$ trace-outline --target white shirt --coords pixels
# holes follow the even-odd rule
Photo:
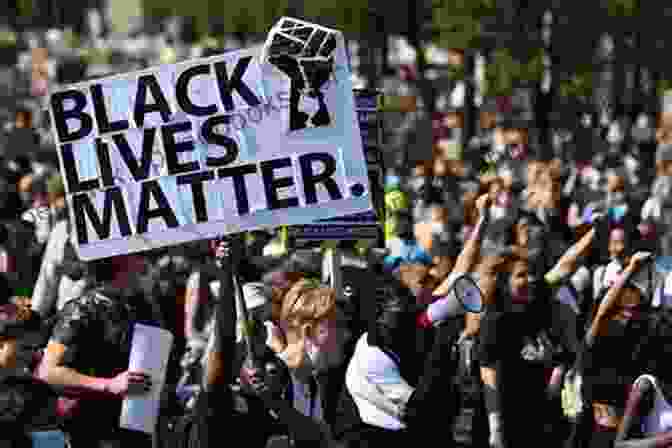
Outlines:
[[[367,341],[367,332],[357,342],[354,354],[349,364],[346,374],[346,386],[356,404],[363,421],[370,425],[392,430],[399,430],[407,427],[401,418],[406,404],[415,390],[402,378],[396,362],[378,347],[369,345]]]
[[[74,281],[68,277],[59,274],[57,268],[63,263],[65,252],[65,247],[69,234],[67,221],[63,220],[56,223],[49,237],[43,257],[39,275],[35,285],[31,302],[32,309],[44,316],[49,316],[62,309],[66,302],[80,296],[86,285],[85,280]]]
[[[657,308],[660,307],[670,307],[672,304],[672,272],[667,274],[663,282],[656,288],[652,302],[652,306]]]

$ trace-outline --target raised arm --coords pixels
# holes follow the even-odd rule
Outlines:
[[[549,285],[555,285],[573,273],[577,268],[578,260],[589,252],[592,246],[596,233],[595,227],[594,227],[565,252],[552,269],[546,274],[545,279]]]
[[[493,201],[488,193],[478,198],[476,204],[479,214],[479,219],[477,224],[465,244],[457,259],[452,272],[462,274],[470,272],[478,260],[480,253],[481,244],[489,221],[489,208]],[[445,296],[450,290],[455,277],[449,275],[433,292],[433,296]]]
[[[488,194],[482,196],[476,201],[480,215],[478,223],[465,245],[457,260],[455,267],[443,282],[432,292],[432,296],[437,299],[430,304],[426,311],[418,317],[418,327],[429,327],[448,318],[451,307],[449,293],[455,280],[464,274],[470,272],[480,254],[480,248],[489,217],[489,207],[492,202]],[[478,333],[480,314],[468,312],[465,316],[465,329],[462,333],[460,339]]]
[[[81,302],[75,299],[65,305],[53,330],[52,336],[38,367],[35,376],[39,379],[60,391],[65,396],[74,398],[107,399],[120,398],[130,393],[145,392],[151,387],[151,381],[147,375],[141,372],[124,372],[113,378],[105,378],[82,374],[68,365],[68,361],[76,356],[81,345],[91,338],[90,326],[95,324],[95,317],[91,309]]]
[[[594,342],[595,338],[601,334],[605,322],[619,300],[627,283],[631,276],[639,270],[643,262],[650,258],[651,254],[647,252],[637,252],[631,259],[628,265],[619,279],[609,289],[604,299],[599,305],[596,315],[586,335],[586,344],[590,347]]]

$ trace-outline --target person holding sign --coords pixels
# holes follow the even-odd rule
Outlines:
[[[131,289],[131,282],[139,265],[135,256],[102,259],[87,264],[94,280],[92,287],[80,297],[68,301],[60,312],[37,373],[39,378],[62,391],[61,412],[67,416],[66,428],[71,438],[72,448],[125,447],[151,447],[151,437],[143,433],[120,429],[119,424],[122,400],[128,396],[148,394],[152,387],[150,379],[144,372],[128,371],[134,323],[139,322],[152,323],[151,319],[138,303],[137,297],[125,297],[122,291]]]

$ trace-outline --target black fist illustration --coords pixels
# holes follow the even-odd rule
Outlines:
[[[334,58],[333,54],[337,46],[335,32],[313,25],[288,19],[283,19],[279,27],[271,31],[267,45],[267,61],[287,75],[291,79],[290,96],[290,131],[300,130],[309,127],[323,127],[331,124],[331,119],[322,89],[331,78],[334,70]],[[312,116],[299,108],[302,97],[312,98],[318,102],[318,109]]]

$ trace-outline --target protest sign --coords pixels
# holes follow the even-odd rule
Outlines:
[[[127,396],[122,403],[122,411],[120,417],[120,427],[150,434],[154,434],[158,420],[160,399],[164,384],[174,337],[169,331],[156,327],[140,324],[135,324],[133,334],[132,345],[128,371],[144,372],[152,378],[152,389],[148,394],[137,396]]]
[[[261,46],[69,86],[51,94],[48,102],[79,257],[87,260],[125,254],[255,229],[312,223],[318,220],[372,210],[366,162],[354,105],[351,78],[341,32],[285,17],[269,32],[267,43]]]
[[[358,89],[354,91],[355,104],[369,175],[369,183],[371,187],[371,197],[376,209],[366,212],[320,220],[314,224],[294,226],[289,229],[289,235],[292,239],[309,241],[322,240],[375,240],[381,236],[381,230],[380,221],[376,213],[377,210],[383,211],[383,181],[384,171],[381,149],[382,143],[382,121],[380,115],[382,93],[378,91]]]

